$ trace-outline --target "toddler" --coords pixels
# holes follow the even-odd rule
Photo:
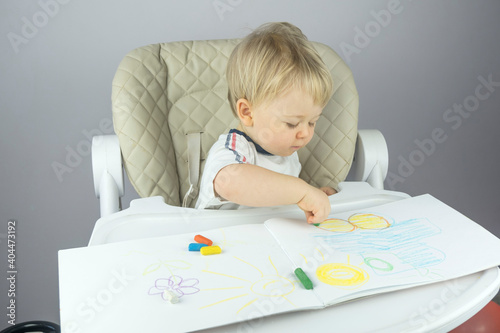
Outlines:
[[[198,209],[212,208],[233,209],[243,206],[258,207],[291,204],[296,204],[305,212],[308,223],[319,223],[326,219],[330,212],[330,204],[328,196],[335,193],[335,189],[328,187],[318,189],[298,178],[301,168],[297,152],[311,140],[316,123],[332,94],[333,86],[331,75],[320,57],[300,29],[288,23],[268,23],[255,30],[238,44],[230,56],[227,67],[228,97],[233,112],[240,120],[238,127],[221,136],[209,151],[200,186],[200,194],[196,205]]]

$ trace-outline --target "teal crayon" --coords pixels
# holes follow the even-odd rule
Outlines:
[[[189,247],[189,251],[200,251],[202,247],[206,247],[207,245],[208,244],[196,243],[190,243],[188,249]]]
[[[300,281],[304,287],[304,288],[308,290],[312,290],[313,289],[313,285],[312,282],[301,268],[297,268],[294,272],[297,277]]]

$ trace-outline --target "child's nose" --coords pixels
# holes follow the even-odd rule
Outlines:
[[[297,138],[301,139],[306,138],[311,134],[311,130],[312,130],[307,124],[304,126],[300,126],[300,127],[297,133]]]

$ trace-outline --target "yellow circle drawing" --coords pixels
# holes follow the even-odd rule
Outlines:
[[[317,268],[316,273],[318,279],[322,282],[333,286],[350,287],[355,286],[359,286],[367,282],[369,277],[367,273],[362,269],[358,267],[347,264],[339,263],[330,263],[321,266]]]
[[[359,228],[364,229],[383,229],[389,227],[390,223],[383,217],[372,214],[355,214],[348,218],[349,222]]]
[[[356,229],[356,227],[345,220],[334,218],[330,219],[328,219],[322,222],[319,226],[321,229],[334,232],[350,232]]]
[[[280,276],[268,276],[261,279],[257,281],[251,286],[251,290],[256,294],[261,296],[276,297],[280,297],[285,296],[293,292],[295,288],[294,284],[288,279],[284,277]]]

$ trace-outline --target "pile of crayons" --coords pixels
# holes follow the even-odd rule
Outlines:
[[[190,243],[189,246],[189,251],[197,251],[201,252],[202,255],[208,255],[219,254],[221,253],[221,249],[219,246],[213,245],[213,241],[201,235],[196,235],[193,239],[197,242],[195,243]]]

